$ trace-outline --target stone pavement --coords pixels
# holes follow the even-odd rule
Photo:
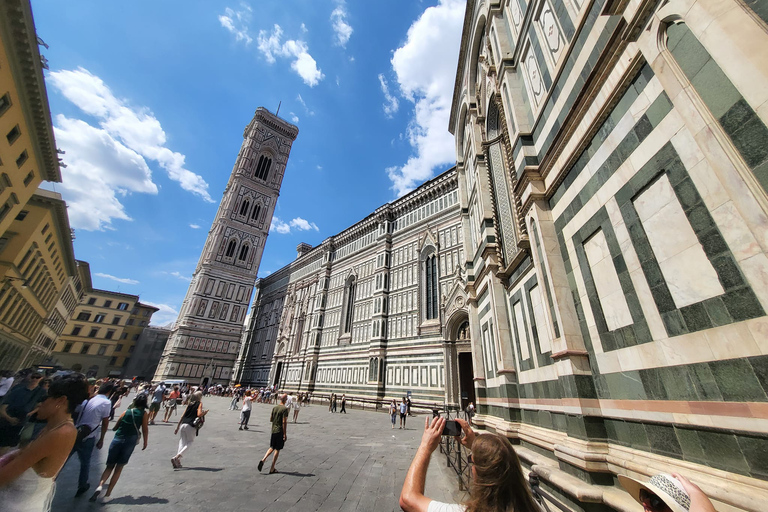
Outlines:
[[[272,405],[254,404],[249,431],[238,431],[239,411],[228,411],[229,398],[208,397],[203,400],[204,407],[210,409],[205,426],[182,459],[185,468],[174,470],[169,459],[177,453],[178,437],[172,434],[179,415],[173,417],[173,423],[149,426],[149,446],[145,452],[138,446],[115,488],[110,503],[89,503],[88,499],[105,466],[107,450],[114,433],[109,430],[102,451],[95,450],[91,467],[91,489],[82,497],[74,499],[79,463],[75,455],[65,466],[59,478],[52,508],[53,512],[82,511],[224,511],[237,510],[281,512],[338,511],[399,511],[398,499],[407,469],[418,446],[424,424],[424,415],[408,418],[408,430],[391,429],[388,414],[367,410],[349,409],[348,414],[329,414],[325,405],[312,405],[301,409],[297,425],[289,422],[287,443],[278,460],[278,474],[268,475],[268,462],[260,475],[256,466],[268,447],[270,432],[269,416]],[[425,494],[434,499],[451,502],[461,498],[455,476],[451,474],[439,450],[432,456]]]

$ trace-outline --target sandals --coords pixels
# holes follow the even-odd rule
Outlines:
[[[275,470],[268,471],[270,472],[267,474],[274,474],[279,473],[278,470],[275,469]]]
[[[182,466],[179,460],[175,457],[170,459],[174,469],[178,469],[183,467]]]

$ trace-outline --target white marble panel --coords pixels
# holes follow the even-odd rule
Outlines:
[[[520,349],[523,361],[531,357],[525,335],[522,301],[517,301],[513,307],[515,316],[517,336],[520,341]]]
[[[693,304],[725,293],[714,269],[710,263],[679,202],[666,175],[663,175],[635,200],[634,204],[674,301],[678,308]]]
[[[536,323],[540,349],[542,353],[551,352],[552,342],[549,329],[549,324],[545,313],[540,286],[536,286],[530,290],[531,303],[533,311],[533,316]]]
[[[631,325],[633,321],[620,284],[609,250],[604,234],[601,229],[585,243],[584,247],[608,329],[612,331],[624,326]]]

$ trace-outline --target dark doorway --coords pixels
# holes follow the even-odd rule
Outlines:
[[[283,363],[284,362],[278,362],[277,364],[274,381],[273,380],[273,385],[278,385],[280,380]]]
[[[471,352],[458,353],[459,379],[459,389],[461,400],[461,409],[465,410],[470,401],[477,407],[475,394],[472,356]]]
[[[205,377],[202,382],[200,386],[204,388],[207,387],[209,382],[209,378],[207,377]]]

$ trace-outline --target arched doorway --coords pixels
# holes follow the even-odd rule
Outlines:
[[[474,386],[474,378],[469,320],[466,310],[459,310],[452,315],[446,324],[445,361],[446,383],[445,391],[446,395],[446,403],[450,406],[458,408],[463,411],[470,402],[476,402],[476,398]]]

